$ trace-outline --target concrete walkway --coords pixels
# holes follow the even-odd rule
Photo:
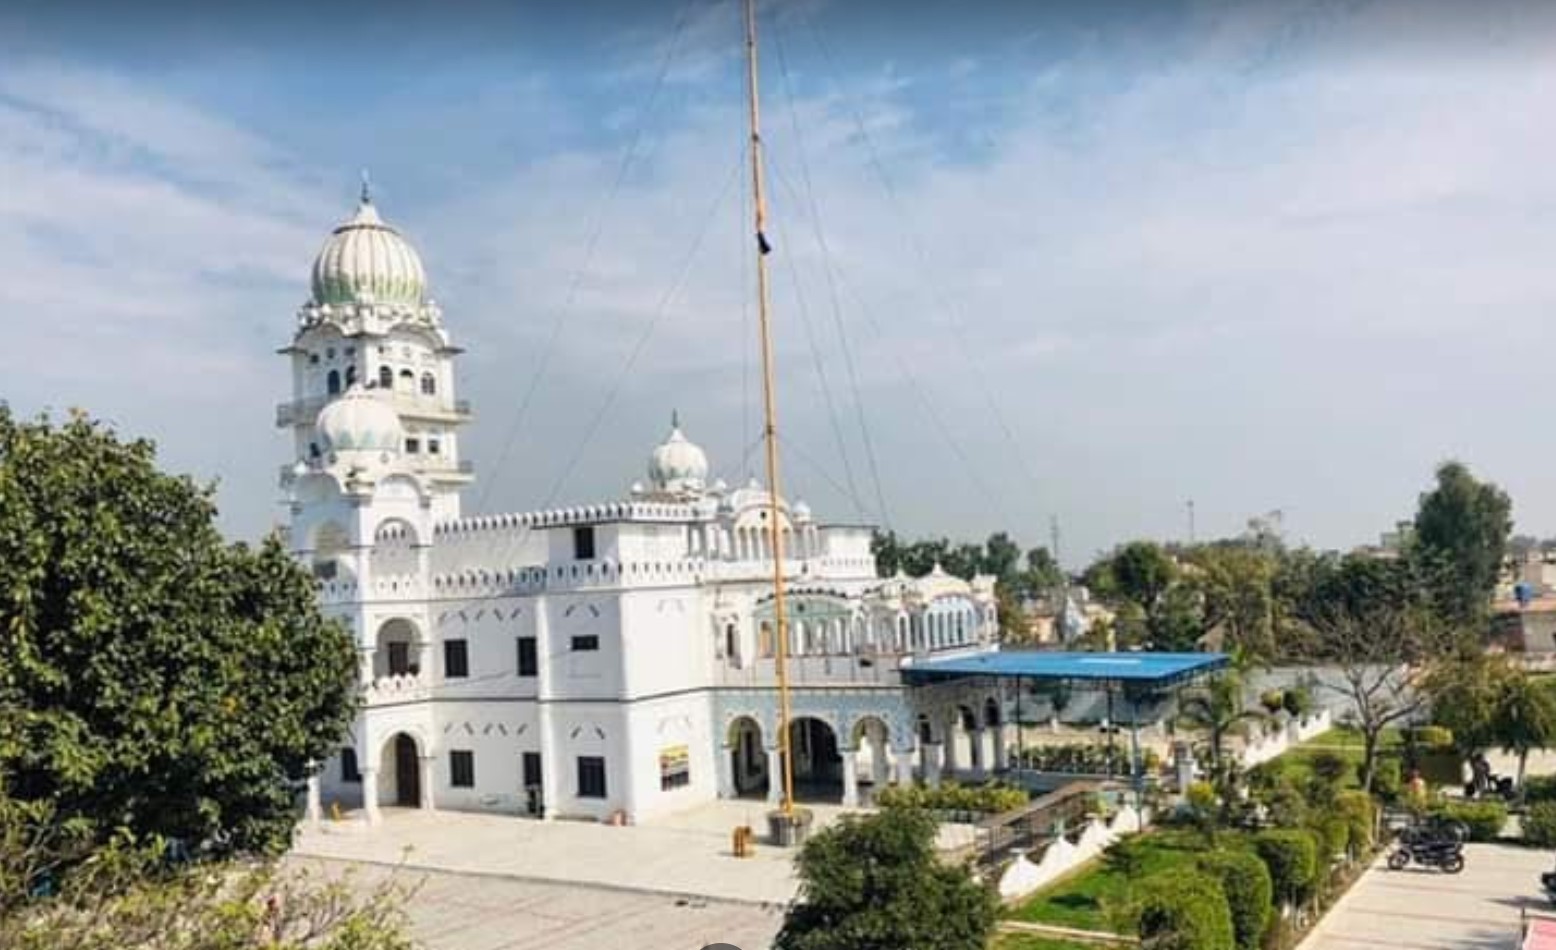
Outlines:
[[[1366,948],[1398,948],[1402,950],[1515,950],[1521,908],[1547,909],[1539,888],[1539,873],[1553,869],[1552,852],[1501,845],[1473,844],[1466,846],[1466,869],[1457,876],[1415,867],[1399,872],[1388,871],[1380,859],[1325,917],[1298,950],[1362,950]]]
[[[364,896],[391,875],[394,885],[417,889],[406,907],[410,933],[425,950],[603,950],[607,948],[651,948],[667,950],[693,950],[724,942],[746,950],[768,949],[784,919],[780,908],[599,889],[581,885],[553,884],[436,872],[397,870],[294,857],[287,860],[331,880],[348,874],[351,887]]]
[[[786,904],[798,887],[792,864],[793,851],[758,843],[754,857],[736,859],[731,852],[731,829],[748,822],[762,835],[766,808],[760,803],[735,802],[714,803],[643,826],[614,827],[592,822],[556,821],[541,822],[504,815],[385,809],[383,823],[371,828],[358,820],[326,821],[316,828],[305,827],[293,849],[294,856],[403,866],[411,869],[505,878],[512,880],[579,884],[664,895],[705,897],[759,904]],[[834,821],[840,808],[814,807],[818,827]]]

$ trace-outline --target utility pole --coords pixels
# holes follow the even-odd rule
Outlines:
[[[1188,538],[1188,545],[1193,546],[1196,542],[1195,508],[1195,504],[1193,500],[1189,499],[1186,504],[1187,512]]]

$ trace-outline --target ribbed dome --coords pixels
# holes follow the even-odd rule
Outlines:
[[[709,469],[707,458],[703,450],[685,437],[678,425],[678,418],[672,417],[672,430],[664,443],[655,448],[649,462],[648,471],[652,484],[657,490],[670,492],[699,491],[703,489]]]
[[[426,288],[424,269],[417,252],[395,229],[382,221],[365,189],[355,217],[335,229],[318,254],[312,271],[312,296],[315,304],[384,303],[418,306],[422,303]]]
[[[397,457],[405,440],[398,413],[387,403],[359,385],[354,385],[343,395],[332,401],[321,410],[315,424],[322,450],[335,460],[357,460],[364,456],[388,455]]]

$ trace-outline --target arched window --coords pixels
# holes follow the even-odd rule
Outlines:
[[[321,457],[321,452],[317,442],[310,442],[309,447],[309,452],[310,458],[317,459]]]
[[[760,623],[758,649],[761,657],[772,657],[774,652],[773,629],[771,622],[765,620]]]
[[[436,395],[436,384],[435,377],[430,372],[422,374],[420,382],[420,390],[423,395]]]
[[[326,382],[327,394],[332,395],[340,394],[341,388],[341,379],[339,371],[331,369],[327,375]]]
[[[725,652],[726,656],[738,662],[737,647],[737,629],[735,624],[730,623],[725,626]]]
[[[383,389],[392,389],[394,380],[393,371],[391,367],[384,365],[379,367],[378,376],[378,386]]]

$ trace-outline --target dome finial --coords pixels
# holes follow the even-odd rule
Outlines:
[[[678,409],[672,409],[672,429],[679,429],[679,420]]]
[[[360,195],[360,203],[365,205],[372,203],[370,182],[368,170],[364,167],[360,173],[361,186]]]

